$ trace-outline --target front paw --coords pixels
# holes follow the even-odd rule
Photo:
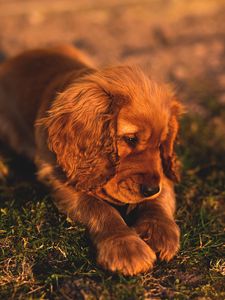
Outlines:
[[[125,275],[133,275],[147,271],[153,267],[153,264],[156,258],[156,255],[148,245],[136,235],[132,234],[124,237],[122,236],[115,236],[107,238],[98,243],[97,248],[97,261],[102,267],[111,271],[118,271]]]
[[[149,220],[143,220],[136,224],[134,227],[139,236],[157,253],[159,253],[160,259],[168,261],[173,258],[179,249],[179,245],[180,231],[178,227],[174,221],[168,218],[156,219],[153,218]]]

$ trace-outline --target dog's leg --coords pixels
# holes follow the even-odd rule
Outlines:
[[[175,222],[173,217],[175,206],[175,197],[172,186],[166,182],[160,195],[157,199],[151,200],[139,205],[137,212],[137,218],[135,222],[134,227],[136,231],[139,235],[155,252],[159,254],[160,259],[168,261],[176,254],[179,248],[179,242],[180,232],[178,227]]]
[[[72,188],[63,186],[59,184],[54,186],[54,195],[59,209],[68,215],[73,221],[77,221],[85,225],[89,231],[92,240],[97,250],[97,260],[100,265],[106,269],[113,271],[119,271],[126,275],[132,275],[149,270],[152,266],[156,258],[155,254],[147,244],[141,239],[139,237],[134,230],[128,227],[116,209],[107,203],[94,197],[75,192]]]

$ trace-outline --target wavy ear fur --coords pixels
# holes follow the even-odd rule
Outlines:
[[[163,168],[165,175],[170,179],[175,182],[179,182],[180,178],[179,169],[179,163],[177,160],[176,155],[174,151],[174,145],[177,135],[179,127],[178,118],[179,116],[182,112],[182,105],[176,101],[173,101],[171,105],[171,114],[168,126],[169,126],[169,130],[168,133],[167,138],[163,144],[161,146],[161,153]]]
[[[72,185],[79,191],[89,191],[104,184],[111,177],[115,174],[116,164],[118,159],[115,139],[116,121],[116,117],[121,104],[117,101],[98,84],[97,80],[91,80],[87,78],[80,82],[73,84],[57,97],[50,110],[47,117],[41,121],[48,133],[48,148],[56,154],[57,162],[65,174],[68,183]]]

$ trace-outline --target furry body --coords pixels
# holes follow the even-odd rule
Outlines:
[[[57,206],[73,220],[80,222],[87,227],[96,250],[98,263],[105,268],[114,271],[119,271],[126,275],[132,275],[146,271],[152,267],[158,252],[161,259],[170,260],[176,253],[179,247],[179,230],[174,220],[175,200],[172,183],[178,179],[173,148],[178,128],[178,116],[180,112],[180,105],[174,98],[173,94],[165,87],[150,80],[137,68],[125,67],[117,67],[99,70],[90,67],[79,51],[69,46],[28,51],[0,65],[0,138],[18,153],[23,154],[35,162],[39,179],[51,187]],[[135,209],[128,225],[120,212],[125,205]],[[131,209],[127,209],[128,218]]]

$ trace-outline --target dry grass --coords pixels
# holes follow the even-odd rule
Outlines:
[[[50,198],[48,191],[31,177],[32,167],[25,164],[22,176],[20,171],[23,164],[20,159],[8,154],[4,153],[4,160],[10,172],[8,181],[1,183],[1,211],[0,227],[1,239],[1,273],[0,278],[1,296],[5,299],[116,299],[167,299],[186,299],[202,297],[208,299],[221,299],[225,296],[223,283],[224,269],[224,242],[223,225],[225,175],[224,170],[225,162],[224,158],[225,142],[221,138],[221,133],[214,123],[198,116],[186,116],[182,124],[182,131],[180,145],[178,149],[184,166],[182,183],[177,187],[178,203],[177,220],[182,230],[181,251],[171,263],[158,262],[153,271],[141,276],[127,278],[123,276],[109,273],[102,270],[95,264],[94,255],[91,250],[90,243],[84,229],[80,225],[72,224],[57,212]],[[224,118],[224,113],[220,106],[210,110],[213,115],[217,110],[217,117]]]
[[[2,1],[0,5],[0,28],[1,46],[0,59],[4,59],[5,55],[12,55],[22,50],[52,43],[71,42],[90,54],[92,58],[104,65],[114,64],[118,62],[126,64],[139,64],[154,77],[171,81],[178,87],[178,93],[187,105],[189,111],[182,122],[180,144],[178,148],[179,155],[183,163],[183,177],[181,183],[176,187],[178,200],[177,221],[182,230],[181,249],[175,259],[168,263],[158,262],[152,272],[139,276],[127,278],[118,274],[111,274],[102,270],[96,265],[90,242],[83,227],[77,224],[72,224],[55,209],[48,190],[35,180],[33,167],[0,145],[0,299],[127,299],[225,299],[224,282],[225,269],[224,262],[224,239],[225,161],[225,124],[224,29],[225,1],[197,0],[183,1],[157,1],[113,1],[112,5],[104,0],[97,0],[94,6],[90,5],[93,1],[87,0],[78,2],[70,10],[71,0],[65,1],[64,9],[57,9],[58,1],[51,7],[50,1],[39,1],[33,0],[24,8],[28,1],[21,1],[19,8],[17,1]],[[14,13],[10,4],[16,7]]]

